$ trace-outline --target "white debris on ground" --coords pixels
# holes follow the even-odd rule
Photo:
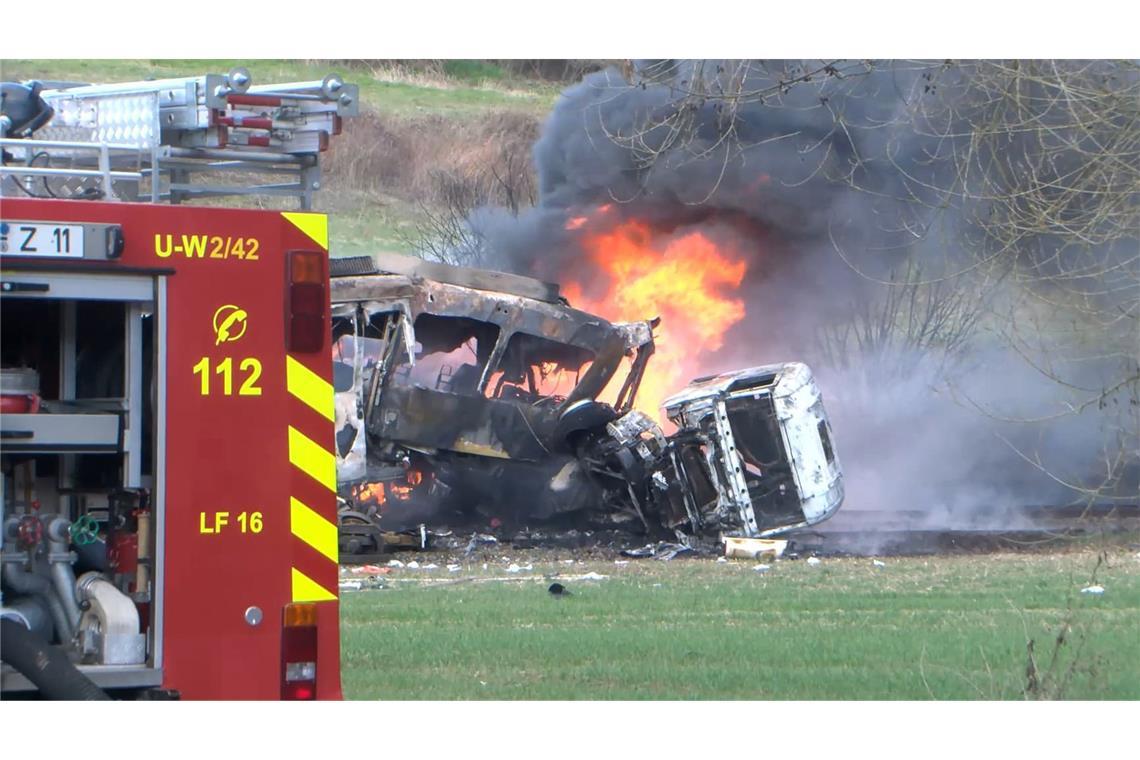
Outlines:
[[[422,569],[428,570],[437,569],[438,565],[434,563],[432,563],[422,567]]]
[[[723,557],[719,557],[716,559],[716,563],[727,563],[728,561],[725,557],[721,556]]]
[[[420,566],[418,562],[416,561],[411,561],[406,564],[406,568],[413,569],[418,569]]]
[[[626,560],[615,560],[614,563],[615,565],[620,566],[628,565],[630,561]]]
[[[401,568],[405,566],[404,563],[396,559],[391,559],[387,564],[388,567]]]
[[[872,562],[873,566],[881,568],[886,567],[886,563],[877,559],[873,559]]]
[[[821,564],[821,560],[816,557],[810,557],[806,560],[808,565],[815,566]]]
[[[599,574],[592,571],[585,574],[580,577],[581,580],[602,580],[608,578],[608,576]]]
[[[506,571],[510,573],[517,573],[521,571],[529,571],[533,570],[533,565],[529,564],[525,566],[521,566],[513,562],[509,567],[506,568]]]
[[[1081,589],[1081,593],[1084,594],[1100,595],[1104,593],[1104,587],[1100,585],[1092,585]]]
[[[567,559],[561,561],[561,564],[567,565],[571,565],[575,564],[575,560],[573,559]]]
[[[769,571],[771,568],[771,566],[767,564],[759,564],[754,567],[754,571],[763,573]]]
[[[724,554],[725,558],[734,558],[771,561],[782,557],[789,544],[789,540],[739,537],[724,537]]]
[[[363,587],[363,582],[356,580],[351,581],[341,581],[338,585],[340,591],[360,591]]]
[[[462,569],[460,565],[448,564],[447,568],[449,572],[457,572]]]

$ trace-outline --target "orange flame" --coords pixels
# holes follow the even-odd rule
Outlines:
[[[361,504],[372,504],[382,507],[389,505],[389,498],[399,501],[407,501],[412,497],[414,489],[422,484],[425,478],[423,471],[414,468],[407,471],[404,484],[397,481],[368,483],[359,486],[356,492],[357,502]]]
[[[583,231],[582,245],[597,270],[580,279],[567,281],[562,289],[573,306],[615,321],[638,321],[660,316],[662,321],[656,332],[656,351],[647,368],[634,406],[654,418],[659,417],[661,401],[696,377],[709,373],[701,364],[722,347],[726,331],[745,317],[745,301],[731,294],[740,287],[748,267],[743,253],[718,245],[704,233],[692,230],[655,234],[648,223],[634,218],[600,232]],[[582,283],[596,277],[588,286]]]
[[[384,505],[386,502],[386,495],[383,483],[369,483],[361,486],[357,493],[357,502],[364,504],[371,504]]]

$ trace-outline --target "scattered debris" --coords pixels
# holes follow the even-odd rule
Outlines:
[[[599,574],[592,571],[581,576],[581,580],[602,580],[608,578],[608,576]]]
[[[447,568],[449,572],[457,572],[461,570],[461,565],[449,564]]]
[[[416,561],[411,561],[406,564],[406,568],[413,569],[418,569],[420,566],[418,562]]]
[[[771,566],[766,564],[759,564],[755,566],[754,571],[763,573],[769,571],[771,568]]]
[[[649,544],[637,549],[627,549],[620,552],[624,556],[635,558],[644,558],[653,557],[660,560],[668,561],[680,554],[693,552],[693,548],[687,545],[661,541],[656,544]]]
[[[349,581],[341,581],[338,585],[340,591],[360,591],[363,587],[363,583],[358,580],[351,580]]]
[[[727,559],[724,557],[718,557],[716,561],[718,563],[727,563]]]
[[[529,564],[525,566],[521,566],[513,562],[509,567],[506,568],[506,571],[510,573],[517,573],[521,571],[529,571],[533,570],[533,565]]]
[[[1104,587],[1099,585],[1092,585],[1081,589],[1081,593],[1083,594],[1102,595],[1104,592]]]
[[[741,537],[724,537],[725,557],[732,558],[773,560],[782,556],[789,545],[789,540],[781,540]]]
[[[628,565],[630,561],[626,560],[615,560],[614,563],[615,565],[620,566]]]
[[[816,557],[810,557],[806,560],[808,565],[815,566],[821,564],[821,560]]]
[[[881,568],[886,567],[886,563],[877,559],[873,559],[872,562],[873,566]]]
[[[391,559],[387,564],[388,567],[393,568],[401,568],[405,567],[405,564],[399,560],[395,559]]]
[[[422,569],[430,570],[438,568],[438,564],[432,563],[422,567]]]
[[[658,552],[655,558],[659,560],[668,561],[681,554],[690,553],[694,551],[691,546],[679,544],[658,544]]]
[[[561,583],[555,582],[550,585],[548,589],[549,593],[555,596],[567,596],[572,595],[570,591],[564,587]]]
[[[474,533],[471,537],[465,549],[465,554],[469,555],[478,549],[479,546],[483,545],[498,544],[498,539],[492,535],[486,534]]]

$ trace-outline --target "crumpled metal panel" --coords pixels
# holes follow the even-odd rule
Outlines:
[[[715,427],[714,445],[707,453],[710,471],[719,472],[724,481],[718,483],[721,510],[730,509],[739,515],[740,531],[747,536],[771,535],[792,528],[815,524],[830,517],[841,505],[843,497],[842,471],[833,450],[829,459],[821,436],[831,434],[821,395],[809,368],[801,363],[792,362],[744,369],[696,380],[682,391],[666,399],[663,405],[669,418],[682,429],[696,429],[706,420],[713,420]],[[789,463],[803,519],[775,526],[764,525],[759,514],[762,506],[751,502],[735,440],[724,401],[758,399],[771,396],[780,428],[780,444]]]

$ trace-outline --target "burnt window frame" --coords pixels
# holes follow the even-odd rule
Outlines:
[[[461,315],[441,314],[428,311],[421,311],[411,316],[407,323],[412,345],[421,346],[414,357],[408,355],[407,351],[396,351],[391,368],[391,382],[404,387],[417,387],[433,392],[472,396],[482,395],[482,379],[496,352],[496,348],[502,339],[503,327],[495,322]],[[439,354],[448,355],[457,351],[472,339],[476,342],[473,350],[475,361],[473,365],[466,362],[458,366],[473,366],[475,370],[466,374],[471,380],[470,387],[465,386],[461,389],[441,387],[444,365],[440,367],[435,379],[430,386],[411,381],[410,377],[422,363],[425,358]],[[424,322],[434,320],[442,322],[465,323],[472,328],[470,334],[449,349],[438,348],[428,351],[434,344],[423,341],[422,337],[431,332],[432,327]],[[454,371],[447,376],[454,377]]]
[[[556,399],[560,403],[572,395],[581,384],[588,370],[583,368],[597,361],[598,355],[596,351],[581,345],[555,339],[523,330],[513,330],[508,333],[501,334],[502,350],[496,352],[495,362],[486,373],[487,383],[480,388],[481,395],[492,400],[501,400],[498,395],[505,378],[504,362],[511,356],[512,344],[518,337],[539,341],[560,347],[588,354],[589,358],[583,360],[576,371],[574,383],[563,396],[552,394],[541,395],[537,390],[537,385],[529,372],[519,381],[505,381],[517,385],[526,382],[529,391],[536,397],[530,403],[536,403],[548,399]],[[498,371],[503,373],[492,390],[491,379]],[[536,364],[524,364],[525,367],[533,369]],[[533,382],[535,387],[530,387]]]

